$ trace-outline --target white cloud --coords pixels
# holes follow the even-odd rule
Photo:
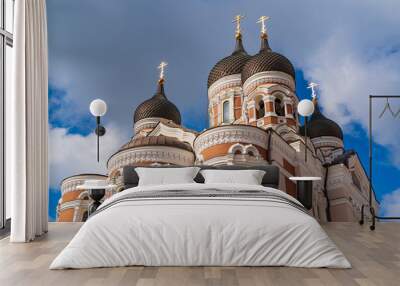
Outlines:
[[[320,83],[320,102],[324,109],[324,113],[343,126],[345,132],[353,134],[354,123],[361,125],[367,132],[369,115],[368,98],[369,94],[400,94],[400,50],[395,48],[396,41],[378,39],[370,42],[368,46],[364,46],[359,42],[366,42],[365,36],[354,34],[354,30],[347,30],[338,28],[330,34],[328,38],[322,41],[302,63],[305,76],[311,80]],[[400,134],[392,131],[397,129],[399,119],[393,119],[387,114],[381,120],[378,117],[386,101],[382,100],[373,100],[373,122],[374,126],[373,133],[374,139],[377,143],[387,147],[392,154],[399,154],[400,150]],[[392,107],[396,112],[400,107],[400,100],[391,100]],[[400,168],[400,160],[398,156],[391,156],[393,164]],[[381,32],[389,37],[390,29]]]
[[[358,122],[366,129],[368,119],[367,98],[370,93],[400,93],[400,53],[395,51],[400,47],[400,19],[393,11],[400,10],[400,0],[364,1],[348,0],[326,1],[311,0],[305,1],[269,1],[267,6],[264,0],[245,1],[241,0],[230,1],[229,5],[215,1],[179,1],[167,14],[162,12],[170,5],[161,1],[156,5],[122,1],[117,6],[108,1],[77,3],[65,0],[48,2],[50,66],[50,81],[68,91],[68,99],[75,103],[75,114],[85,114],[90,101],[97,97],[105,99],[109,105],[108,117],[122,126],[131,126],[132,109],[139,103],[153,94],[157,75],[156,66],[159,60],[167,59],[170,64],[167,73],[167,95],[182,109],[188,111],[201,109],[206,114],[207,103],[206,78],[211,67],[217,60],[231,52],[233,48],[233,28],[230,17],[239,11],[247,16],[243,23],[244,43],[249,53],[257,52],[259,45],[259,29],[254,20],[266,12],[272,18],[268,24],[271,45],[273,49],[286,55],[296,67],[304,70],[306,77],[321,83],[321,103],[330,117],[343,125]],[[377,126],[379,142],[393,149],[392,142],[399,142],[398,135]],[[148,15],[157,15],[158,21],[147,21]],[[110,37],[99,37],[96,32],[100,29]],[[69,41],[76,36],[76,30],[81,35],[78,41]],[[74,21],[64,21],[73,17]]]
[[[253,55],[259,48],[259,29],[255,21],[262,13],[272,17],[268,25],[271,48],[287,56],[297,69],[303,70],[305,77],[320,84],[320,101],[326,115],[341,124],[347,133],[356,134],[360,132],[353,124],[360,124],[366,132],[368,124],[368,94],[400,94],[400,18],[395,11],[400,10],[400,0],[384,0],[288,1],[242,0],[230,1],[229,5],[221,1],[177,1],[171,10],[170,3],[161,1],[157,4],[122,0],[116,5],[111,1],[76,1],[60,0],[47,2],[49,30],[49,74],[51,84],[66,91],[67,95],[58,113],[53,115],[56,119],[69,122],[69,126],[81,123],[81,119],[87,115],[90,101],[96,98],[103,98],[109,105],[107,133],[101,140],[101,163],[96,162],[96,139],[93,133],[87,136],[68,134],[65,128],[49,128],[50,186],[57,189],[61,180],[67,176],[90,172],[106,173],[106,161],[132,134],[132,116],[136,105],[154,94],[157,77],[156,66],[160,60],[168,60],[166,94],[178,106],[182,114],[207,114],[207,96],[206,83],[208,72],[217,61],[232,52],[234,44],[231,17],[239,11],[247,16],[243,24],[244,43],[246,50]],[[374,137],[378,143],[385,146],[390,151],[392,163],[400,167],[400,132],[396,132],[400,120],[375,120]],[[381,207],[384,215],[400,215],[400,189],[383,196]],[[153,15],[157,21],[148,21],[149,15]],[[396,111],[400,106],[399,102],[393,105]]]
[[[110,124],[106,126],[106,134],[100,138],[100,162],[98,163],[96,158],[97,154],[96,136],[93,132],[87,136],[83,136],[79,134],[68,134],[66,128],[54,128],[50,127],[49,134],[49,153],[50,187],[54,188],[58,188],[62,179],[69,176],[84,173],[94,173],[107,174],[106,165],[108,157],[119,149],[128,140],[130,132],[126,132],[115,125]]]
[[[400,217],[400,189],[397,189],[391,193],[384,195],[382,200],[381,203],[381,212],[382,212],[384,216],[393,216]]]
[[[354,134],[354,123],[360,124],[366,131],[368,122],[368,95],[374,93],[400,94],[400,19],[394,11],[400,10],[400,1],[394,0],[375,1],[371,0],[359,1],[340,0],[334,1],[269,1],[267,6],[265,1],[230,1],[229,5],[216,1],[180,1],[167,13],[162,13],[170,4],[159,1],[158,5],[121,1],[117,6],[109,1],[101,1],[80,3],[66,0],[48,2],[49,30],[50,82],[68,90],[68,100],[74,103],[74,115],[87,114],[87,107],[92,99],[99,97],[105,99],[109,106],[108,119],[120,126],[131,127],[133,110],[138,103],[150,97],[154,92],[157,75],[156,66],[159,60],[166,59],[169,63],[166,91],[169,98],[183,111],[202,110],[206,118],[207,104],[206,77],[212,65],[232,51],[234,42],[231,16],[240,11],[247,16],[243,24],[244,44],[249,54],[257,53],[259,45],[259,29],[254,20],[266,12],[272,18],[268,25],[271,47],[289,58],[297,69],[302,69],[307,79],[320,83],[320,101],[327,115],[344,127],[345,132]],[[396,131],[399,120],[386,120],[376,121],[374,138],[394,154],[400,154],[400,133]],[[400,156],[391,156],[393,163],[400,167]],[[149,14],[157,16],[158,21],[147,21]],[[98,30],[108,37],[98,37]],[[79,30],[79,40],[71,41],[77,34]],[[63,115],[72,113],[63,110]]]

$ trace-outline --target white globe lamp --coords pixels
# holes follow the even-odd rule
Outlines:
[[[93,116],[98,117],[104,116],[107,111],[107,107],[106,102],[100,99],[94,99],[90,104],[90,111]]]
[[[104,116],[106,114],[107,110],[107,105],[105,101],[100,99],[94,99],[90,104],[89,108],[92,115],[96,117],[96,127],[95,132],[97,136],[97,160],[99,163],[99,137],[105,135],[106,131],[106,129],[101,125],[100,124],[100,117]]]
[[[300,101],[297,107],[298,113],[305,118],[304,131],[305,151],[305,162],[307,162],[307,152],[308,154],[307,145],[307,133],[308,117],[312,115],[314,112],[314,104],[311,100],[307,99],[305,99]]]
[[[303,99],[305,100],[301,100],[298,105],[298,113],[302,116],[307,117],[313,114],[314,110],[314,104],[311,100],[307,99]]]

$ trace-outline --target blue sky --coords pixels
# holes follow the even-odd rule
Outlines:
[[[181,112],[185,127],[201,130],[207,127],[207,78],[209,70],[220,59],[230,54],[234,46],[234,27],[231,22],[234,15],[240,12],[246,16],[243,22],[244,46],[250,54],[257,53],[259,45],[259,27],[255,22],[260,15],[271,15],[268,27],[272,49],[287,56],[295,66],[297,94],[299,98],[309,98],[307,82],[312,80],[319,83],[320,102],[325,115],[339,123],[344,131],[346,148],[357,150],[366,170],[368,166],[368,138],[366,133],[368,118],[368,93],[400,94],[400,32],[397,28],[400,24],[400,20],[391,12],[400,8],[400,4],[390,0],[382,1],[376,4],[372,1],[350,1],[340,0],[333,3],[310,0],[299,3],[292,1],[160,1],[156,4],[145,1],[118,1],[92,0],[84,1],[50,0],[47,4],[49,39],[49,106],[50,128],[50,196],[49,217],[55,218],[55,206],[59,197],[59,183],[63,177],[82,172],[96,172],[105,173],[105,159],[132,136],[132,118],[135,107],[154,93],[158,74],[156,67],[162,59],[170,63],[166,72],[166,93],[168,98],[176,104]],[[394,201],[394,210],[400,209],[400,188],[400,161],[399,132],[389,131],[398,129],[398,121],[385,118],[380,120],[376,119],[374,158],[375,187],[378,198]],[[96,98],[102,98],[107,102],[109,109],[103,120],[108,132],[101,142],[102,159],[99,165],[95,160],[95,138],[92,131],[95,123],[88,110],[89,102]],[[396,111],[400,106],[400,100],[392,103]],[[378,102],[377,109],[383,107]]]

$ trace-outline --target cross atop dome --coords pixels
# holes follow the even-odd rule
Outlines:
[[[165,69],[168,64],[169,63],[164,62],[163,60],[158,67],[158,68],[160,71],[159,81],[164,81],[164,73]]]
[[[263,36],[267,36],[266,26],[265,22],[271,18],[268,16],[262,16],[258,19],[257,23],[260,23],[261,25],[261,35]]]
[[[236,27],[235,36],[236,38],[240,38],[241,36],[241,28],[240,23],[241,25],[241,19],[245,18],[243,17],[245,16],[239,14],[237,15],[236,15],[233,21],[232,22],[232,23],[236,23]]]
[[[311,89],[312,93],[312,97],[313,99],[317,99],[316,88],[318,85],[319,87],[319,84],[312,82],[310,82],[307,87],[309,89]]]

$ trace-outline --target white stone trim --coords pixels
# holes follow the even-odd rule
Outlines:
[[[295,93],[294,94],[294,89],[291,89],[285,85],[284,85],[277,83],[271,83],[267,85],[264,84],[258,87],[258,89],[264,90],[265,92],[271,94],[273,97],[274,95],[274,94],[279,92],[284,94],[284,97],[293,98],[297,100],[297,97]]]
[[[247,104],[248,104],[248,109],[255,108],[256,107],[256,103],[254,99],[250,100],[249,100]]]
[[[263,95],[263,100],[266,102],[274,102],[275,98],[273,95]]]
[[[76,199],[78,200],[69,201],[61,204],[58,209],[60,213],[61,212],[64,211],[68,209],[73,208],[88,207],[90,203],[89,200],[84,200]]]
[[[288,87],[292,90],[295,90],[295,83],[293,78],[289,75],[285,73],[276,71],[268,71],[266,72],[260,72],[255,74],[246,80],[244,84],[243,85],[243,91],[245,95],[249,94],[256,88],[260,85],[263,84],[271,83],[275,83],[287,86]]]
[[[234,165],[249,166],[253,166],[268,165],[268,162],[261,157],[255,157],[247,155],[246,154],[242,155],[227,154],[227,155],[215,157],[212,158],[203,162],[204,163],[202,164],[215,166],[220,165]]]
[[[67,178],[62,181],[61,187],[61,191],[62,195],[72,191],[76,191],[78,185],[82,185],[83,184],[85,180],[94,179],[100,179],[105,180],[109,179],[106,176],[93,174],[81,174],[83,175],[78,175]]]
[[[292,98],[285,96],[283,99],[283,103],[286,105],[287,104],[292,105],[293,101]]]
[[[295,129],[285,124],[280,124],[275,127],[275,131],[282,137],[283,137],[285,141],[293,141],[298,140],[301,138],[300,135],[297,134]]]
[[[316,148],[330,147],[343,148],[344,146],[343,142],[341,139],[331,136],[320,136],[322,137],[318,137],[311,139],[311,140],[315,147]]]
[[[245,146],[244,147],[244,154],[249,154],[247,153],[252,152],[254,155],[254,157],[260,157],[260,155],[259,151],[254,145],[250,144]]]
[[[238,155],[240,154],[235,154],[237,150],[238,152],[238,150],[242,153],[239,155],[248,155],[249,152],[253,152],[255,158],[260,156],[258,149],[255,146],[251,144],[245,145],[239,143],[235,143],[237,144],[234,144],[229,148],[228,153],[234,155]]]
[[[78,206],[74,208],[73,222],[77,222],[79,217],[79,213],[80,207],[79,208]]]
[[[189,151],[182,149],[174,147],[166,146],[144,146],[138,147],[121,151],[115,154],[109,159],[108,163],[108,167],[109,173],[116,169],[122,168],[123,166],[132,165],[142,162],[156,162],[187,166],[193,165],[195,159],[193,153]]]
[[[232,75],[226,76],[218,80],[211,85],[208,90],[208,96],[209,100],[222,91],[229,88],[240,87],[242,86],[241,79],[241,74],[236,74]]]
[[[227,143],[236,143],[238,142],[251,144],[259,146],[265,149],[267,148],[268,134],[263,130],[252,126],[238,125],[226,125],[207,130],[199,135],[196,139],[194,143],[194,150],[197,155],[201,154],[204,150],[215,145]]]
[[[237,150],[238,152],[238,150],[242,153],[240,154],[244,154],[244,145],[243,145],[239,143],[235,143],[237,144],[233,144],[228,150],[228,153],[236,155],[235,154]]]
[[[265,116],[263,117],[271,117],[271,116],[275,117],[279,116],[274,112],[265,112]]]
[[[83,199],[86,195],[89,199],[90,198],[88,190],[84,190],[79,194],[78,199],[83,200]]]
[[[177,139],[180,141],[189,143],[193,148],[193,143],[197,135],[197,132],[179,127],[174,127],[163,124],[165,123],[160,122],[155,129],[152,130],[149,134],[149,136],[156,136],[163,135],[168,137],[172,137]]]
[[[163,118],[155,117],[150,117],[152,118],[148,118],[142,119],[138,121],[134,124],[134,133],[137,134],[142,130],[145,129],[151,129],[157,126],[162,119]]]

